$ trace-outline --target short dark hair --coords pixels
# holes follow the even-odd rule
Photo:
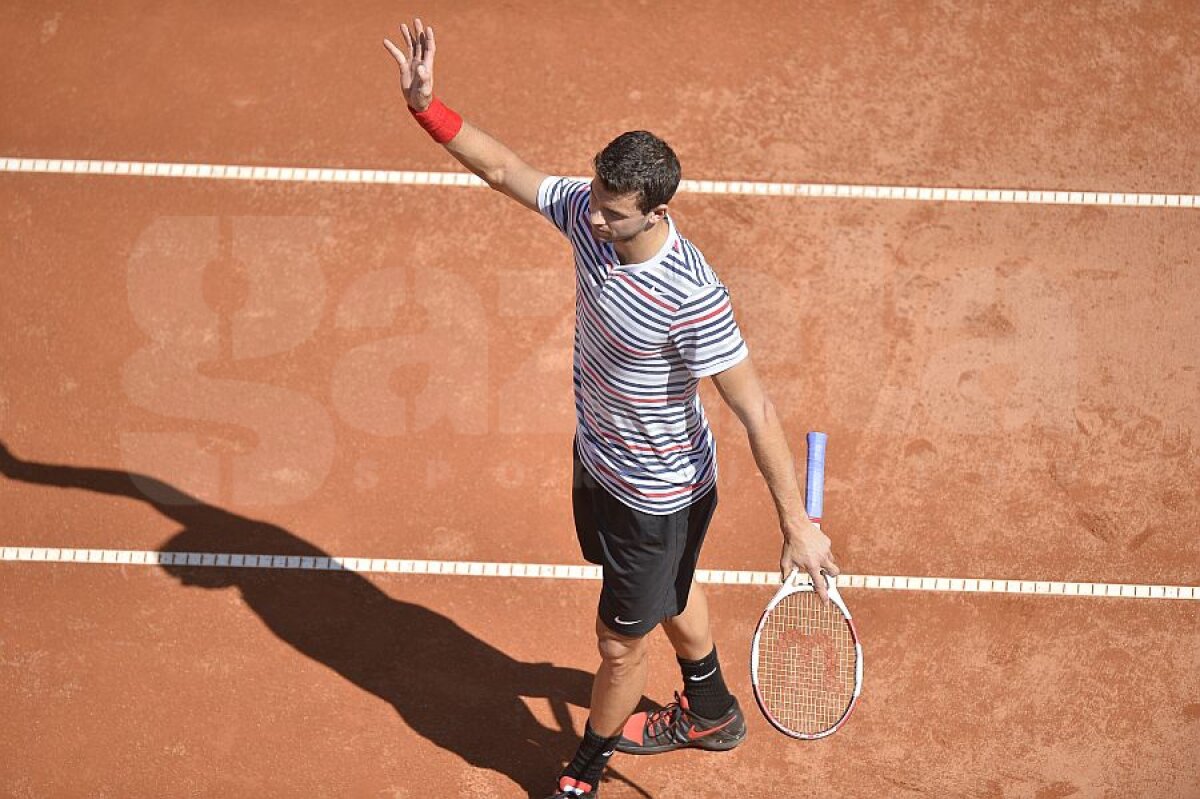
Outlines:
[[[675,153],[667,143],[650,132],[639,130],[621,134],[596,155],[593,162],[595,173],[606,191],[619,195],[639,193],[638,207],[644,213],[657,206],[669,202],[677,190],[681,177],[681,168]]]

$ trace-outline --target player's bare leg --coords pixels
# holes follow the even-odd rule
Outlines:
[[[645,688],[647,673],[647,641],[645,637],[633,638],[619,635],[597,618],[596,629],[602,662],[595,677],[592,691],[590,723],[597,734],[607,737],[620,733],[626,721],[637,705]]]
[[[693,580],[690,589],[688,603],[682,614],[663,620],[662,626],[678,657],[687,660],[698,660],[705,657],[713,650],[714,644],[711,631],[707,598],[699,584]]]
[[[622,636],[607,627],[598,616],[596,624],[598,646],[602,660],[593,684],[590,715],[579,748],[560,776],[558,790],[550,799],[565,797],[596,797],[604,769],[617,748],[624,724],[640,699],[645,685],[647,668],[645,639]]]

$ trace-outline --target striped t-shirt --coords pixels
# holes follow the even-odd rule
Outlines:
[[[728,292],[696,247],[679,235],[668,215],[669,236],[660,251],[646,263],[622,265],[611,243],[595,239],[588,220],[591,193],[589,182],[548,176],[538,191],[538,207],[569,239],[575,254],[576,318],[574,345],[574,386],[579,456],[586,470],[613,495],[634,509],[659,516],[680,510],[704,495],[716,483],[716,445],[698,395],[699,378],[723,371],[743,360],[749,354],[733,315]]]

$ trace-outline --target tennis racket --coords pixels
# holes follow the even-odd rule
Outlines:
[[[851,616],[836,587],[836,579],[823,573],[831,603],[826,607],[814,589],[809,577],[793,570],[768,605],[757,626],[752,643],[751,676],[756,701],[767,720],[782,733],[798,739],[819,739],[834,733],[850,715],[860,693],[862,681],[862,651]],[[808,433],[806,509],[811,519],[819,526],[823,508],[824,461],[827,435],[819,432]]]

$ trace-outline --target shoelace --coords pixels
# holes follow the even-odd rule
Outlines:
[[[654,738],[671,729],[675,726],[683,710],[679,693],[675,692],[675,701],[648,715],[647,720],[649,731],[649,737]]]

